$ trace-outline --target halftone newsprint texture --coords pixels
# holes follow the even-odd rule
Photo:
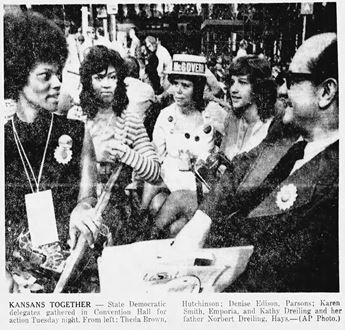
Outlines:
[[[344,129],[344,71],[344,24],[341,14],[345,13],[345,4],[340,1],[241,1],[177,2],[163,1],[7,1],[1,0],[1,84],[0,195],[0,257],[3,270],[1,274],[0,323],[2,329],[179,329],[343,329],[345,325],[344,226],[344,150],[342,133]],[[172,179],[164,191],[176,192],[175,186],[186,187],[191,174],[197,201],[187,193],[176,194],[169,207],[162,207],[158,227],[149,212],[141,209],[142,195],[141,184],[133,170],[138,157],[135,153],[121,159],[123,165],[103,166],[104,173],[98,172],[97,198],[93,204],[100,232],[92,250],[80,235],[73,251],[69,246],[69,216],[78,201],[81,159],[85,153],[83,148],[84,130],[90,128],[81,91],[80,67],[92,46],[106,47],[118,52],[122,58],[136,57],[141,71],[135,85],[127,82],[128,107],[136,110],[133,135],[144,128],[161,158],[155,139],[167,133],[166,144],[182,144],[176,150],[187,168],[173,169],[183,174]],[[249,61],[268,61],[277,95],[274,118],[266,118],[250,129],[236,113],[236,104],[240,98],[234,90],[236,84],[254,85],[252,78],[257,67],[247,71],[230,71],[242,56],[250,56]],[[48,30],[36,30],[29,19],[21,18],[27,30],[5,21],[5,15],[19,16],[34,11],[55,23],[69,48],[63,69],[48,73],[59,79],[58,105],[53,116],[35,98],[44,88],[33,77],[38,64],[51,65],[41,59],[61,59],[60,47],[54,38],[46,42]],[[207,124],[199,131],[193,121],[193,129],[177,136],[179,100],[169,83],[192,81],[191,76],[206,76],[203,118]],[[334,75],[334,63],[329,52],[323,64],[317,64],[317,58],[334,38],[335,33],[338,41],[338,76]],[[200,165],[190,154],[204,154],[204,149],[222,139],[219,156]],[[37,123],[27,124],[18,113],[24,98],[27,106],[42,114]],[[296,123],[306,124],[307,120],[315,133],[328,132],[318,145]],[[101,129],[105,131],[112,125],[126,125],[127,115],[112,114]],[[265,97],[269,90],[262,72],[260,90],[252,93],[252,103]],[[34,38],[31,31],[42,34],[35,51],[26,47]],[[304,41],[319,34],[327,34],[310,45],[297,51]],[[169,234],[191,219],[176,238]],[[18,40],[7,41],[16,33],[21,37],[22,47],[18,47]],[[213,177],[209,175],[217,162],[218,169]],[[39,191],[40,177],[47,190]],[[302,144],[304,150],[296,152],[294,146]],[[151,76],[152,66],[156,66],[156,77]],[[209,131],[218,133],[209,141]],[[162,160],[162,177],[167,168]],[[159,225],[169,223],[162,231]],[[163,72],[169,72],[169,82]]]

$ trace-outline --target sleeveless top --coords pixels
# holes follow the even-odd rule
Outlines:
[[[69,220],[70,214],[77,203],[79,190],[80,176],[80,163],[84,134],[84,124],[78,121],[73,120],[54,114],[52,130],[47,149],[40,185],[40,192],[51,188],[59,240],[62,245],[66,244],[69,233]],[[6,260],[11,262],[18,243],[18,237],[28,230],[25,202],[25,195],[32,192],[14,137],[12,124],[10,120],[5,126],[5,210],[6,232]],[[43,114],[32,123],[21,122],[15,114],[13,121],[21,143],[30,162],[34,173],[37,179],[47,139],[52,116],[48,112]]]

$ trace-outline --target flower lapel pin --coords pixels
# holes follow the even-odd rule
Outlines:
[[[282,186],[279,192],[277,193],[276,202],[277,205],[280,210],[286,210],[292,207],[298,195],[297,193],[297,189],[295,185],[291,183],[291,184],[286,185]]]

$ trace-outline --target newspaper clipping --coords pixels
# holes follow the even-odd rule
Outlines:
[[[1,80],[2,92],[1,140],[1,258],[4,271],[1,279],[0,320],[2,329],[61,329],[66,328],[91,329],[124,328],[167,329],[272,329],[343,329],[345,325],[344,262],[344,208],[343,147],[339,142],[345,115],[338,110],[344,106],[342,74],[344,41],[341,13],[345,13],[345,5],[340,1],[183,1],[178,2],[140,1],[9,1],[1,1],[2,53]]]

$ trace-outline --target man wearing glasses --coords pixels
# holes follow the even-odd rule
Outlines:
[[[225,173],[190,221],[176,237],[174,246],[185,248],[208,246],[216,247],[250,245],[254,245],[254,252],[243,274],[229,287],[225,280],[223,288],[227,291],[314,292],[339,292],[338,243],[338,185],[339,181],[338,82],[337,38],[335,33],[325,33],[312,37],[304,42],[293,57],[286,79],[291,107],[287,108],[283,126],[273,127],[265,141],[255,149],[233,159],[232,168]],[[291,143],[291,138],[295,134],[297,138]]]

